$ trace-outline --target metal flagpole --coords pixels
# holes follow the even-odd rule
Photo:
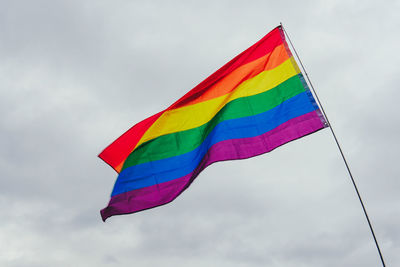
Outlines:
[[[299,62],[309,83],[310,86],[313,94],[314,94],[324,116],[328,124],[337,146],[339,150],[348,172],[357,195],[360,202],[367,221],[372,235],[377,249],[383,266],[384,267],[386,266],[377,240],[371,223],[365,207],[354,179],[346,159],[341,148],[331,124],[316,93],[307,72],[306,71],[302,62],[298,55],[298,54],[295,48],[292,43],[290,38],[282,24],[281,22],[280,25],[283,31],[287,37],[293,50],[294,51]]]

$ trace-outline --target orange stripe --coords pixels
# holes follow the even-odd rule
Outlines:
[[[263,71],[272,69],[278,66],[289,58],[289,57],[283,43],[282,44],[274,48],[274,50],[266,55],[244,65],[238,68],[223,78],[218,82],[212,86],[206,91],[195,99],[187,102],[184,106],[192,105],[201,102],[205,101],[222,96],[229,93],[235,89],[240,83],[257,75]]]

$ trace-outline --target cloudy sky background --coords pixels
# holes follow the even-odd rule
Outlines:
[[[330,131],[326,129],[281,147],[271,153],[247,160],[214,164],[205,170],[185,193],[169,205],[131,215],[113,217],[103,224],[98,211],[106,205],[117,174],[96,156],[100,151],[135,123],[165,108],[225,63],[282,22],[291,36],[341,142],[369,213],[388,266],[400,266],[400,165],[398,161],[400,121],[398,107],[400,77],[399,62],[400,1],[394,1],[204,1],[5,1],[0,1],[0,206],[0,266],[33,266],[294,266],[380,266],[380,261],[360,205]]]

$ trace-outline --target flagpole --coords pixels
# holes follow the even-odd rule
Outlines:
[[[315,90],[310,79],[298,54],[294,46],[293,45],[289,36],[281,22],[280,25],[284,33],[287,37],[294,52],[302,68],[311,88],[313,94],[314,94],[328,125],[333,136],[340,153],[350,177],[355,190],[362,207],[365,216],[369,226],[372,235],[383,266],[384,267],[386,266],[377,240],[371,223],[365,207],[358,189],[346,159],[339,143],[332,126],[326,114]]]

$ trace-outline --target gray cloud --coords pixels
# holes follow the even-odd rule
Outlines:
[[[398,178],[399,168],[397,161],[399,122],[397,107],[399,77],[397,48],[400,40],[396,34],[400,25],[398,1],[331,1],[298,3],[294,1],[216,1],[41,1],[0,1],[0,147],[0,203],[3,218],[0,222],[0,266],[115,266],[131,264],[145,266],[379,266],[379,259],[355,193],[328,129],[283,146],[268,154],[247,160],[215,164],[206,169],[186,192],[172,203],[162,207],[127,216],[116,216],[103,224],[98,211],[106,205],[117,174],[95,156],[106,146],[135,123],[166,107],[226,62],[256,41],[282,20],[303,60],[345,151],[372,220],[388,266],[397,266],[400,262],[400,250]]]

